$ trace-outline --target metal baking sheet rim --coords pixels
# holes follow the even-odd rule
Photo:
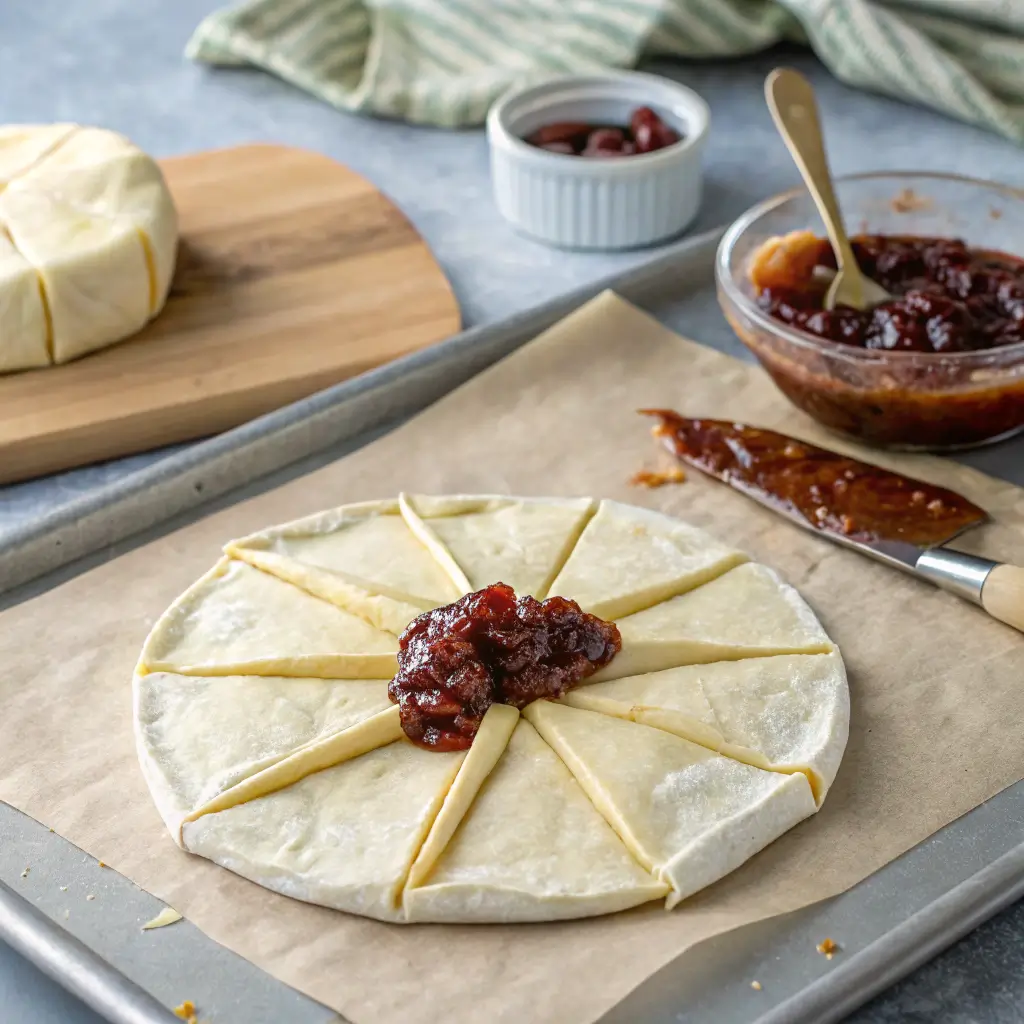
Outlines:
[[[674,244],[654,258],[495,323],[472,328],[435,345],[344,382],[192,446],[66,504],[33,522],[14,528],[0,544],[0,594],[197,507],[302,458],[421,409],[490,366],[601,292],[612,288],[626,298],[650,285],[687,258],[704,261],[711,257],[725,228],[720,227]]]
[[[831,1024],[839,1021],[931,959],[1024,895],[1024,844],[1020,844],[969,877],[875,941],[842,961],[835,969],[758,1018],[755,1024]]]
[[[981,869],[869,945],[844,959],[835,969],[757,1018],[752,1024],[829,1024],[840,1020],[1024,895],[1024,843]],[[168,1024],[178,1018],[155,998],[0,881],[0,938],[50,977],[114,1024]]]
[[[114,1024],[169,1024],[180,1019],[142,988],[0,881],[0,938],[52,979]]]

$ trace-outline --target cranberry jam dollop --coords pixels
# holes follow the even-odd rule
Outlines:
[[[633,111],[627,126],[578,122],[557,122],[542,126],[525,139],[529,144],[550,152],[586,158],[617,158],[654,152],[679,142],[683,137],[651,108],[644,106]]]
[[[621,636],[615,624],[583,612],[577,602],[557,596],[540,601],[530,596],[517,597],[509,585],[498,583],[414,618],[399,638],[398,671],[389,684],[389,698],[399,705],[402,726],[409,739],[420,746],[441,751],[468,749],[489,706],[501,702],[521,709],[536,699],[555,699],[611,661],[621,648]]]

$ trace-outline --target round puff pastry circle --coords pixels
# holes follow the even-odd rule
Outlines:
[[[154,160],[120,134],[103,129],[63,124],[0,126],[0,373],[62,363],[115,343],[137,332],[163,309],[173,274],[178,240],[177,213],[161,172]]]
[[[807,603],[775,573],[697,528],[650,510],[591,499],[402,495],[395,499],[343,506],[230,542],[221,561],[179,598],[155,624],[142,652],[134,683],[134,729],[143,772],[162,817],[178,844],[270,889],[304,901],[392,922],[537,922],[602,915],[661,899],[670,907],[732,871],[821,806],[838,769],[849,731],[849,696],[843,661]],[[408,743],[387,692],[401,630],[416,615],[500,579],[538,598],[562,595],[619,623],[624,648],[609,666],[558,701],[490,708],[469,751],[440,754]]]

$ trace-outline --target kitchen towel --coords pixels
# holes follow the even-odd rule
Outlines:
[[[247,0],[238,6],[216,12],[202,22],[187,45],[190,58],[216,65],[249,65],[262,68],[342,109],[443,127],[480,125],[491,103],[507,88],[554,75],[633,67],[644,57],[724,58],[759,52],[781,41],[806,43],[842,82],[923,105],[1024,142],[1024,3],[1017,0],[696,0]]]

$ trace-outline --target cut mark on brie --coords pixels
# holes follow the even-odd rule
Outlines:
[[[51,364],[55,363],[54,344],[54,331],[52,314],[43,276],[37,267],[34,266],[45,325],[45,343],[47,356]]]
[[[141,245],[149,279],[149,290],[148,294],[150,317],[154,317],[158,311],[159,296],[158,291],[158,281],[155,258],[151,241],[147,233],[135,224],[135,229]]]
[[[50,146],[40,153],[26,166],[8,180],[0,180],[0,195],[7,188],[34,170],[47,159],[55,154],[76,134],[81,130],[81,126],[73,123],[64,135],[56,139]]]

